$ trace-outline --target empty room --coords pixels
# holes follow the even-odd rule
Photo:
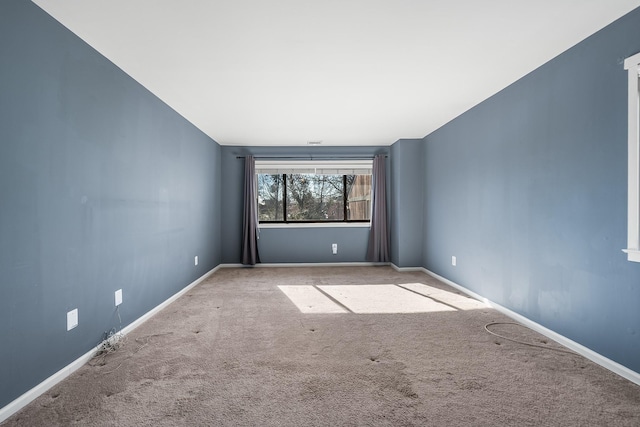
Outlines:
[[[640,425],[640,0],[514,2],[503,0],[349,1],[1,0],[0,13],[0,426],[173,426],[177,425],[334,426]]]

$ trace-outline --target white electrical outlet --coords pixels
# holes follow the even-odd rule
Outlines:
[[[123,302],[123,298],[122,289],[120,289],[115,291],[115,306],[119,306]]]
[[[451,262],[452,266],[456,266],[457,264],[457,260],[456,256],[452,256],[451,258]]]
[[[332,252],[333,254],[337,254],[338,247],[337,243],[333,243],[332,246]]]
[[[74,328],[78,325],[78,309],[74,309],[74,310],[68,312],[67,315],[67,331],[68,331]]]
[[[198,256],[195,256],[194,261],[194,263],[197,267],[198,263]]]

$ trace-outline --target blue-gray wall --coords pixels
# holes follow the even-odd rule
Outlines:
[[[390,226],[391,260],[393,264],[399,267],[422,267],[423,255],[423,226],[424,216],[423,212],[424,198],[424,175],[423,158],[424,144],[422,140],[408,139],[401,139],[393,144],[390,151],[391,183],[389,198],[391,213],[389,220]]]
[[[0,4],[0,226],[0,408],[91,349],[102,340],[104,332],[119,326],[114,305],[114,291],[123,288],[124,300],[120,310],[124,327],[220,263],[220,148],[221,147],[28,0],[3,0]],[[79,327],[66,332],[66,312],[77,307],[79,314]],[[195,255],[199,255],[199,266],[194,266]]]
[[[425,267],[531,319],[640,373],[640,264],[628,262],[621,249],[626,247],[627,170],[627,75],[621,60],[640,51],[640,8],[619,20],[533,72],[425,138]],[[451,266],[451,255],[457,256],[458,267]]]
[[[338,262],[365,262],[368,239],[369,228],[363,227],[344,228],[340,227],[330,228],[262,228],[258,245],[261,263],[315,263]],[[258,157],[297,156],[312,156],[326,158],[372,157],[376,154],[389,152],[389,147],[254,147],[222,146],[222,171],[225,182],[223,189],[222,236],[222,257],[223,263],[231,264],[240,263],[241,257],[243,195],[243,180],[244,160],[236,157],[251,154]],[[331,251],[331,243],[338,243],[338,254],[333,255]],[[389,188],[390,175],[387,175],[387,188]]]

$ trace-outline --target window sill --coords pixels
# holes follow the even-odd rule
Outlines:
[[[628,261],[639,262],[640,262],[640,250],[634,249],[623,249],[622,251],[626,253],[627,255]]]
[[[295,228],[370,228],[370,222],[359,222],[355,223],[343,222],[328,222],[326,223],[284,223],[280,224],[274,223],[261,223],[259,226],[260,229]]]

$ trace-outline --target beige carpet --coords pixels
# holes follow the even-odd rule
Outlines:
[[[543,347],[534,347],[499,338],[484,331],[486,323],[510,321],[495,311],[477,305],[422,273],[399,273],[387,267],[346,268],[300,268],[222,269],[126,337],[121,348],[101,359],[95,359],[1,425],[6,426],[201,426],[640,426],[640,387],[573,353],[551,350],[563,348],[520,325],[494,325],[490,329],[506,337]],[[347,310],[342,313],[303,313],[278,286],[311,286],[319,291],[329,286],[403,284],[419,298],[415,290],[438,288],[432,299],[460,309],[413,313],[362,314]],[[338,288],[337,298],[353,295],[352,288]],[[332,303],[340,305],[337,299],[323,293]]]

